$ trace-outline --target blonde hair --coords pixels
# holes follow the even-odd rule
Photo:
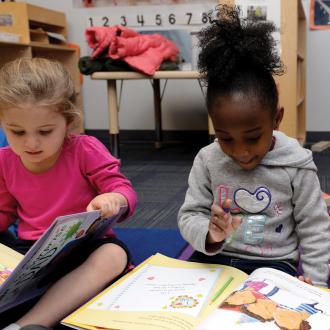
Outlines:
[[[77,108],[76,103],[76,97],[74,85],[69,73],[63,65],[59,62],[42,58],[20,58],[6,64],[0,68],[0,116],[8,107],[24,107],[25,103],[36,104],[40,106],[53,108],[57,112],[63,115],[67,121],[71,126],[75,126],[79,124],[81,116],[80,112]]]

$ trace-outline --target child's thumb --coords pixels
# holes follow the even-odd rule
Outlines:
[[[235,217],[232,217],[232,226],[235,231],[240,225],[241,223],[241,217],[237,216],[233,216]]]

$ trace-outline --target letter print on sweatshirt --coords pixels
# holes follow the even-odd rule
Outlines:
[[[242,224],[243,236],[243,240],[245,244],[254,245],[259,245],[263,244],[264,240],[264,230],[267,218],[263,213],[269,206],[272,200],[270,191],[267,187],[261,186],[254,191],[250,191],[244,188],[237,189],[234,193],[234,201],[236,205],[240,208],[243,214]]]

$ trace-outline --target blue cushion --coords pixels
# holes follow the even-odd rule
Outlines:
[[[5,135],[2,129],[0,127],[0,147],[3,147],[8,145],[8,143]]]
[[[178,258],[188,245],[186,241],[182,237],[178,229],[165,229],[143,228],[114,228],[117,238],[124,242],[132,254],[133,263],[136,265],[140,263],[152,255],[158,253],[160,253],[173,258]]]

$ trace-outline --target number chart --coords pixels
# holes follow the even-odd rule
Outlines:
[[[181,26],[188,27],[199,27],[208,23],[208,12],[214,9],[217,4],[217,0],[212,3],[198,4],[193,4],[189,6],[185,5],[159,6],[150,6],[116,7],[109,9],[105,9],[104,15],[92,16],[93,15],[88,16],[87,23],[88,27],[97,26],[110,26],[120,24],[124,26],[137,28],[148,27],[159,28],[164,27],[168,28]]]

